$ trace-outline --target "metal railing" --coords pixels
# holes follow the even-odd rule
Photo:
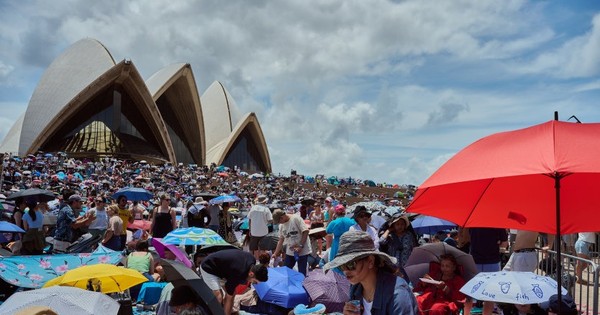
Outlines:
[[[577,304],[582,314],[599,314],[599,286],[600,264],[595,262],[596,258],[590,260],[567,254],[561,253],[560,261],[562,268],[562,286],[567,289]],[[557,259],[557,251],[548,251],[540,254],[540,263],[535,273],[550,276],[556,279],[556,271],[558,266]],[[578,263],[583,264],[587,263],[587,268],[583,270],[581,279],[576,279],[576,267]]]

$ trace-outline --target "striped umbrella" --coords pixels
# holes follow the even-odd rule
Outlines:
[[[325,305],[328,313],[339,312],[343,312],[343,308],[346,301],[350,300],[350,283],[345,276],[336,272],[332,272],[324,273],[322,269],[316,269],[310,272],[309,272],[303,283],[303,285],[314,303],[321,303]]]
[[[174,230],[169,233],[162,239],[162,243],[166,244],[183,245],[229,245],[219,234],[210,229],[206,229],[194,227],[188,228],[181,228]]]

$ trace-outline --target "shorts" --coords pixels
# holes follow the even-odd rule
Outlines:
[[[252,236],[250,237],[249,246],[249,250],[253,251],[258,250],[259,250],[259,242],[265,237],[263,236]]]
[[[478,272],[496,272],[501,270],[500,265],[500,263],[491,263],[487,264],[476,264],[476,265]]]
[[[536,250],[531,252],[513,252],[505,266],[504,265],[503,271],[526,271],[533,272],[537,269],[538,265],[538,254]]]
[[[578,239],[575,243],[575,250],[577,254],[581,254],[590,257],[590,248],[592,245],[592,243],[586,242],[582,240]]]
[[[200,270],[202,277],[203,280],[206,284],[212,291],[216,291],[221,290],[221,280],[220,278],[205,271],[200,266]]]

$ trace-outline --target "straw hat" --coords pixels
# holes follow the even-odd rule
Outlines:
[[[324,265],[323,269],[326,271],[330,269],[336,268],[341,266],[356,259],[359,259],[370,255],[379,256],[384,263],[394,269],[397,259],[375,249],[373,239],[366,232],[360,231],[347,231],[341,237],[338,252],[334,259],[328,263]]]

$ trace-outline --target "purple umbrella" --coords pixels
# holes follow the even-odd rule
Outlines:
[[[350,300],[350,283],[346,277],[336,272],[332,272],[324,273],[322,269],[317,269],[308,273],[308,277],[304,280],[303,285],[311,298],[313,304],[321,303],[325,305],[328,313],[337,312],[343,312],[344,303]]]
[[[158,254],[160,258],[165,258],[165,250],[167,249],[173,253],[178,261],[182,262],[186,266],[189,268],[192,268],[192,263],[184,252],[175,245],[169,244],[165,244],[161,242],[161,239],[157,238],[152,238],[152,245],[155,249]]]

